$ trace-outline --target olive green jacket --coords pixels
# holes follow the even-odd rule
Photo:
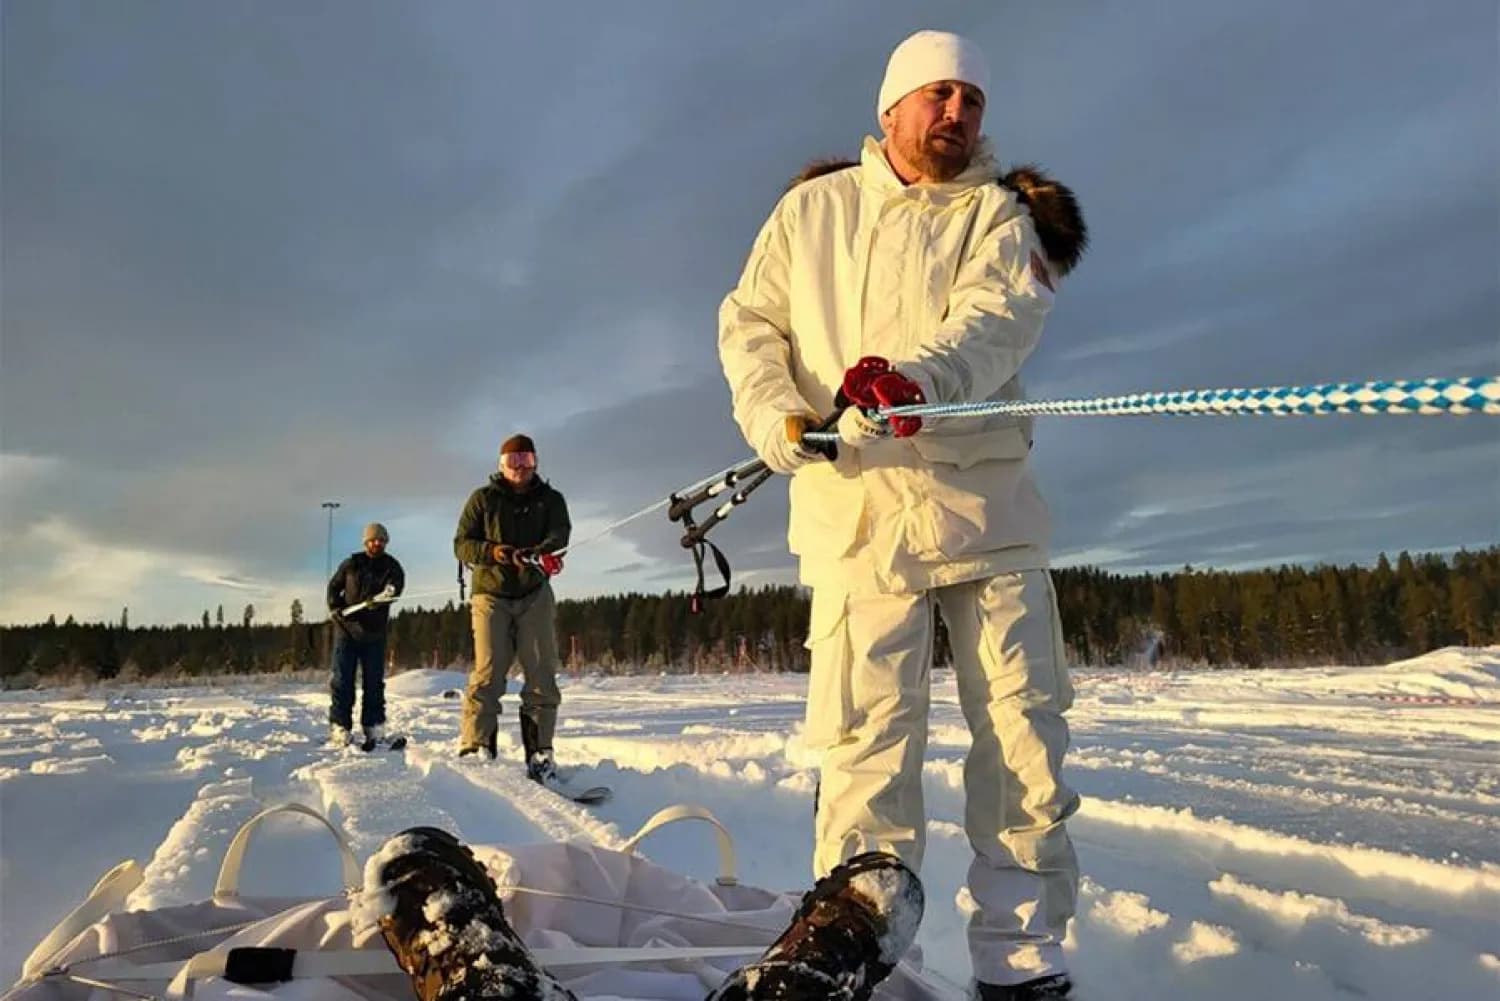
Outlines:
[[[563,495],[537,476],[523,493],[514,488],[498,473],[492,475],[488,484],[472,492],[460,516],[454,539],[454,551],[457,559],[472,568],[472,591],[476,594],[487,594],[508,598],[522,597],[540,588],[548,578],[538,569],[529,567],[523,570],[508,564],[496,564],[492,550],[496,543],[542,552],[554,552],[568,546],[571,524]]]

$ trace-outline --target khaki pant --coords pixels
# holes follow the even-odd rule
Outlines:
[[[1063,971],[1062,940],[1076,904],[1079,867],[1063,821],[1077,810],[1078,800],[1059,775],[1069,736],[1063,713],[1073,703],[1055,597],[1048,572],[1028,570],[912,594],[850,595],[836,588],[814,589],[809,646],[812,652],[806,734],[809,744],[825,748],[815,829],[815,875],[825,874],[852,851],[878,848],[895,853],[918,869],[926,845],[922,769],[926,749],[935,602],[949,630],[960,704],[973,740],[964,768],[966,832],[974,853],[966,885],[976,907],[967,934],[976,977],[985,982],[1010,984]]]
[[[494,746],[501,700],[512,662],[520,660],[524,683],[521,693],[521,713],[536,722],[539,748],[551,749],[561,697],[555,678],[560,664],[555,635],[556,602],[549,583],[524,598],[508,599],[486,594],[474,594],[470,605],[476,662],[470,673],[464,702],[460,738],[461,748]]]

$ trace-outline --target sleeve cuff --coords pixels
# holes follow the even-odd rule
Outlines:
[[[940,399],[934,380],[930,376],[921,366],[914,363],[908,363],[894,366],[894,371],[910,379],[919,386],[927,403],[952,402]]]

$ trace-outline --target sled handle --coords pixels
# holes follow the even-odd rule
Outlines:
[[[243,824],[232,840],[225,854],[213,893],[214,900],[238,898],[240,874],[244,858],[252,836],[266,819],[284,813],[301,814],[322,824],[335,839],[341,856],[342,882],[346,890],[358,890],[363,884],[361,868],[345,836],[318,811],[299,803],[285,803],[265,809]]]
[[[678,821],[693,819],[704,821],[716,827],[720,866],[720,870],[716,882],[722,886],[737,885],[736,860],[732,837],[727,829],[707,808],[692,804],[678,804],[660,810],[646,821],[642,826],[623,846],[623,852],[632,853],[646,836],[667,825]]]
[[[83,902],[66,915],[42,940],[25,960],[22,967],[22,980],[28,980],[45,972],[50,961],[85,930],[110,913],[123,906],[127,898],[144,880],[144,871],[134,860],[125,860],[111,869],[100,878]]]

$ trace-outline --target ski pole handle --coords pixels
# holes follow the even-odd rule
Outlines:
[[[691,548],[708,530],[728,516],[733,507],[743,503],[750,493],[772,475],[772,471],[760,459],[750,459],[733,468],[721,477],[691,493],[685,495],[674,493],[669,496],[668,517],[670,521],[685,521],[686,530],[681,543],[686,548]],[[837,435],[830,441],[816,440],[807,436],[835,428],[844,408],[839,407],[832,415],[806,430],[800,444],[833,462],[837,459]],[[693,524],[691,513],[698,505],[744,482],[748,483],[733,495],[728,502],[718,508],[701,524]]]
[[[838,459],[837,445],[839,440],[837,434],[826,434],[835,429],[845,408],[837,406],[832,415],[818,424],[805,430],[799,444],[806,448],[823,456],[831,462]]]
[[[758,473],[766,468],[764,463],[758,459],[750,459],[731,469],[724,475],[690,494],[683,495],[674,493],[669,497],[668,517],[670,521],[680,521],[698,505]]]
[[[750,494],[773,475],[772,469],[762,467],[759,473],[710,514],[701,524],[689,525],[681,539],[682,548],[692,548],[702,541],[707,532],[729,516],[735,507],[744,503]]]

